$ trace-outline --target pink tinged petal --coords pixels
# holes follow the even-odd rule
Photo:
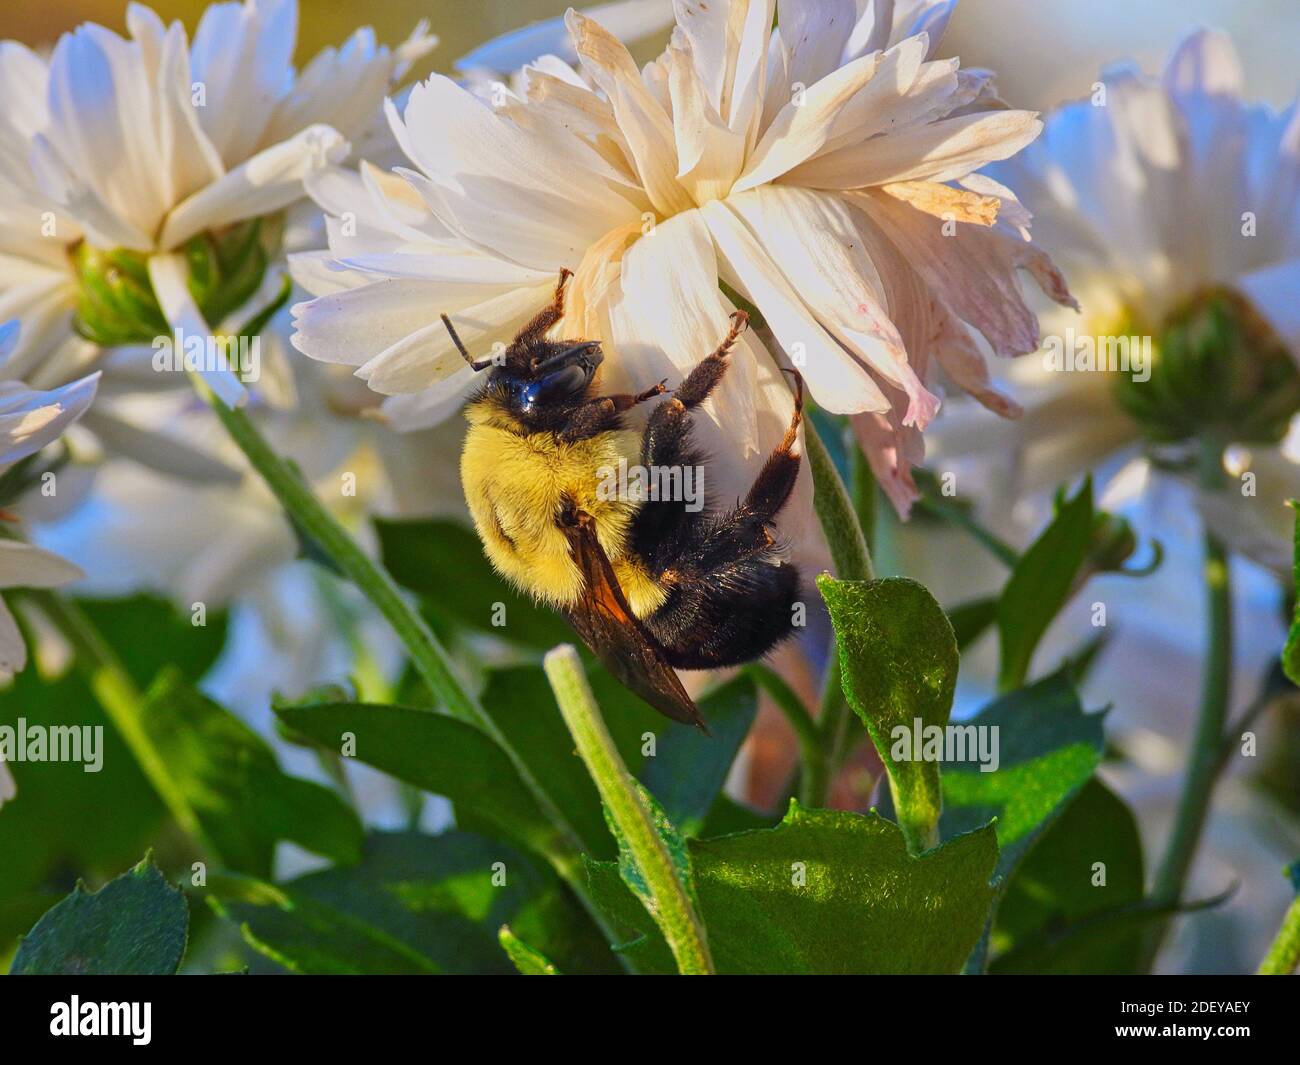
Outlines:
[[[149,277],[160,307],[175,336],[177,329],[186,337],[208,337],[212,335],[189,291],[187,283],[188,269],[184,256],[177,253],[152,255],[148,261]],[[248,399],[248,392],[230,367],[209,368],[205,366],[198,375],[227,407],[234,408],[242,406]]]
[[[459,71],[484,70],[509,74],[549,53],[572,62],[577,56],[562,16],[538,22],[496,37],[456,60],[453,65]],[[674,16],[672,0],[616,0],[581,9],[582,14],[594,20],[622,41],[634,41],[656,34],[672,24]]]
[[[1300,257],[1266,267],[1238,279],[1237,285],[1269,323],[1277,334],[1290,348],[1296,359],[1300,363]]]
[[[601,387],[614,391],[640,391],[665,378],[673,388],[718,344],[730,326],[731,307],[719,291],[716,252],[700,211],[693,209],[659,224],[653,232],[636,241],[622,257],[621,289],[610,307],[610,323],[617,342],[617,362],[604,377]],[[737,346],[731,358],[731,366],[715,393],[703,406],[714,426],[724,426],[744,457],[758,450],[754,400],[754,361],[747,347]]]
[[[928,216],[881,192],[852,194],[852,203],[861,207],[933,291],[939,301],[982,333],[998,355],[1010,357],[1036,350],[1039,337],[1037,318],[1023,301],[1016,270],[1023,265],[1052,290],[1047,293],[1062,301],[1069,298],[1063,282],[1042,255],[1029,253],[1030,246],[997,230],[946,222]]]
[[[349,145],[335,130],[326,126],[315,126],[303,131],[287,141],[262,151],[179,204],[168,216],[158,242],[162,249],[174,248],[198,233],[273,212],[289,205],[303,196],[303,181],[312,173],[341,162],[348,155]]]
[[[356,375],[367,382],[371,389],[385,395],[396,395],[421,391],[457,373],[466,365],[440,320],[435,317],[432,323],[398,340],[358,369]],[[516,289],[459,311],[452,316],[457,332],[475,359],[490,355],[496,345],[508,345],[522,326],[546,304],[554,288],[553,280],[543,287]]]
[[[865,413],[850,419],[853,431],[878,483],[903,520],[910,516],[911,507],[921,496],[911,472],[913,463],[908,454],[919,446],[916,440],[909,439],[908,434],[920,435],[914,430],[903,429],[883,414]]]
[[[626,47],[615,37],[596,23],[570,10],[566,20],[584,68],[605,93],[611,104],[643,184],[652,204],[660,214],[671,215],[693,206],[689,196],[675,178],[679,168],[672,120],[647,87]]]
[[[877,266],[864,248],[848,206],[837,196],[775,186],[729,198],[728,205],[768,246],[782,249],[778,265],[788,284],[832,336],[882,378],[904,391],[910,399],[903,423],[924,428],[938,411],[939,399],[928,391],[913,368],[898,330],[885,307],[885,293]]]
[[[1034,112],[1009,110],[945,119],[873,139],[820,156],[791,171],[786,178],[787,183],[827,189],[854,189],[891,182],[921,179],[943,182],[962,177],[987,164],[1013,155],[1036,138],[1043,126]]]
[[[993,385],[984,355],[966,327],[942,306],[935,303],[931,308],[933,331],[932,349],[935,359],[953,383],[972,396],[986,409],[1002,418],[1018,418],[1023,412],[1019,404]]]
[[[462,362],[461,367],[442,381],[420,392],[386,397],[380,407],[380,421],[389,428],[400,433],[420,431],[442,423],[456,413],[464,403],[470,391],[482,380],[481,375]]]
[[[38,451],[59,437],[67,427],[84,414],[95,397],[100,375],[96,373],[49,391],[37,391],[15,382],[4,382],[0,387],[0,469]]]
[[[809,87],[829,75],[841,65],[841,58],[857,19],[857,6],[853,0],[777,0],[777,31],[783,49],[790,84]]]
[[[760,311],[778,342],[807,381],[810,392],[820,405],[835,414],[887,409],[888,402],[867,371],[828,334],[744,223],[723,202],[713,201],[700,209],[721,257],[722,276]]]
[[[774,180],[820,152],[825,145],[836,118],[849,102],[875,75],[880,62],[880,54],[874,53],[854,61],[807,88],[784,106],[762,136],[734,190],[740,192]]]
[[[191,68],[194,80],[204,86],[206,101],[199,111],[201,125],[228,168],[238,165],[255,153],[277,104],[293,86],[292,58],[297,36],[297,0],[261,0],[251,4],[222,3],[209,6],[200,20],[191,49]]]
[[[86,576],[80,567],[48,551],[25,542],[8,539],[0,539],[0,587],[52,588],[61,586]]]
[[[1244,76],[1238,55],[1230,37],[1222,31],[1199,29],[1186,37],[1176,48],[1165,69],[1163,79],[1166,90],[1176,96],[1196,96],[1203,95],[1240,97],[1244,86]]]

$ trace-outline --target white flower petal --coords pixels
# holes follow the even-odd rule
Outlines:
[[[15,382],[6,382],[0,392],[0,470],[34,453],[59,437],[65,429],[85,413],[94,399],[100,374],[94,374],[50,391],[33,391]]]
[[[182,254],[172,253],[151,256],[148,261],[148,272],[155,295],[165,318],[174,331],[179,330],[185,335],[195,337],[211,337],[211,330],[201,315],[188,288],[188,267]],[[205,368],[199,374],[221,401],[231,408],[242,406],[248,399],[247,391],[230,368],[213,369]]]
[[[7,539],[0,539],[0,588],[24,587],[29,588],[45,588],[58,587],[80,579],[85,575],[81,568],[53,553],[28,543]]]
[[[273,212],[287,206],[303,195],[303,182],[310,174],[342,161],[349,151],[348,144],[338,132],[327,126],[314,126],[302,131],[290,140],[266,149],[236,167],[179,204],[168,216],[158,242],[163,250],[174,248],[198,233]]]
[[[1222,31],[1200,29],[1188,35],[1176,48],[1165,69],[1163,79],[1166,90],[1172,95],[1217,95],[1239,97],[1244,89],[1244,76],[1239,58],[1230,37]]]
[[[419,392],[386,397],[379,408],[383,424],[400,433],[421,431],[442,423],[456,413],[466,400],[468,394],[482,377],[466,364],[462,364],[461,368],[431,387]]]
[[[0,597],[0,680],[5,680],[22,671],[26,665],[26,649],[21,632],[2,597]],[[0,761],[0,778],[7,777],[9,782],[0,779],[0,805],[4,799],[11,798],[16,792],[16,788],[6,766]]]
[[[165,475],[196,483],[238,484],[243,478],[243,473],[198,447],[173,434],[144,427],[114,413],[105,407],[90,411],[82,421],[83,426],[94,434],[106,449]]]
[[[356,374],[375,391],[385,395],[419,392],[456,373],[466,365],[441,321],[434,317],[428,325],[399,339],[359,368]],[[452,321],[466,348],[477,358],[490,354],[495,344],[508,345],[522,326],[546,304],[555,284],[551,282],[544,286],[517,289],[456,312]]]
[[[777,0],[777,31],[784,53],[789,83],[807,88],[831,74],[841,66],[841,59],[857,20],[857,4],[852,0]]]
[[[1253,272],[1239,279],[1237,285],[1269,322],[1276,333],[1289,347],[1300,363],[1300,256]]]

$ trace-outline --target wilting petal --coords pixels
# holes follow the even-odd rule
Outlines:
[[[708,100],[686,39],[682,39],[668,49],[669,87],[673,106],[674,126],[679,162],[678,179],[690,190],[696,203],[727,195],[744,165],[745,142],[743,136],[732,131],[721,118]]]
[[[962,177],[988,163],[1010,157],[1036,138],[1043,127],[1035,112],[1008,110],[962,116],[908,128],[896,134],[876,138],[820,156],[794,169],[787,177],[788,183],[831,189],[854,189],[892,182],[915,180],[945,181]]]
[[[821,406],[835,413],[854,413],[866,410],[885,410],[889,404],[869,374],[829,336],[746,225],[724,203],[712,202],[701,209],[725,265],[723,276],[760,310],[779,343],[806,379],[811,393]]]
[[[782,251],[778,265],[787,281],[830,334],[880,376],[906,392],[911,401],[904,422],[924,427],[938,409],[938,398],[928,392],[909,363],[908,353],[885,305],[885,295],[876,264],[867,255],[847,205],[834,195],[799,189],[769,187],[729,198],[728,205],[744,220],[752,232],[761,234]]]

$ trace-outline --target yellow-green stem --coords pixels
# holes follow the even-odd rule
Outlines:
[[[712,974],[714,970],[705,929],[655,827],[651,812],[642,798],[605,725],[575,649],[564,644],[545,655],[544,668],[569,731],[611,817],[625,841],[654,903],[648,908],[660,928],[682,975]]]

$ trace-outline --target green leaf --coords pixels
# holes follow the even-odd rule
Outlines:
[[[10,970],[12,975],[168,975],[176,973],[187,945],[188,909],[183,893],[170,885],[148,857],[97,892],[88,894],[79,883],[74,892],[47,912],[23,940]]]
[[[958,652],[954,632],[946,614],[923,586],[907,578],[888,578],[866,582],[840,581],[823,574],[816,581],[832,617],[840,659],[842,684],[847,701],[865,725],[887,770],[896,811],[915,851],[932,844],[941,806],[939,767],[935,761],[894,759],[895,729],[912,730],[917,719],[923,727],[948,723],[958,668]]]
[[[137,685],[146,689],[161,671],[171,668],[192,681],[200,680],[213,665],[224,647],[228,628],[227,614],[221,610],[208,612],[202,625],[193,625],[190,616],[181,614],[171,603],[149,594],[114,599],[78,599],[76,603],[111,646]]]
[[[532,648],[544,649],[573,639],[573,633],[559,615],[536,604],[510,587],[492,568],[475,533],[461,524],[444,520],[375,521],[384,566],[398,583],[418,594],[436,614],[453,618],[462,624]]]
[[[446,715],[409,707],[347,703],[329,703],[312,706],[281,706],[274,711],[291,730],[339,752],[349,735],[355,740],[355,758],[415,787],[447,797],[459,807],[464,806],[503,837],[544,855],[554,849],[555,833],[503,750],[480,729]]]
[[[1035,649],[1052,621],[1069,599],[1089,550],[1094,520],[1091,477],[1086,479],[1074,498],[1061,502],[1053,521],[1017,561],[998,603],[998,625],[1001,647],[1000,690],[1009,691],[1022,686],[1028,674]]]
[[[208,902],[225,918],[239,925],[248,944],[292,971],[309,974],[506,973],[512,970],[498,944],[496,931],[541,892],[555,889],[554,879],[507,845],[455,830],[435,837],[412,833],[378,833],[367,838],[360,864],[308,874],[279,886],[255,878],[217,875],[209,878]]]
[[[713,691],[698,703],[712,733],[709,737],[695,729],[671,727],[657,736],[654,756],[645,759],[638,776],[664,810],[666,816],[684,836],[697,836],[722,789],[740,746],[750,731],[757,713],[757,690],[749,678],[737,677]]]
[[[973,718],[956,726],[966,731],[967,760],[943,762],[942,779],[944,806],[941,828],[946,838],[989,823],[996,816],[999,847],[998,877],[1007,877],[1037,837],[1089,779],[1100,762],[1105,743],[1100,714],[1086,714],[1067,675],[1060,673],[995,701]],[[977,733],[996,738],[997,770],[985,773],[976,759]]]
[[[517,937],[508,926],[503,925],[499,932],[499,943],[521,975],[560,975],[559,969],[542,954]]]
[[[1292,500],[1288,503],[1296,512],[1294,531],[1293,593],[1296,597],[1295,613],[1287,638],[1282,657],[1283,668],[1288,678],[1295,684],[1300,685],[1300,501]]]
[[[99,884],[131,863],[149,846],[166,820],[166,812],[118,734],[81,678],[72,672],[56,679],[42,679],[32,663],[0,695],[0,727],[18,729],[20,720],[52,728],[80,728],[83,736],[98,737],[99,772],[86,772],[94,763],[16,761],[7,766],[17,785],[17,796],[0,810],[0,953],[55,901],[67,893],[79,877]]]
[[[1144,878],[1142,850],[1135,819],[1126,805],[1094,775],[1025,856],[1009,880],[997,914],[991,943],[995,952],[989,971],[1079,974],[1120,974],[1137,972],[1141,962],[1141,930],[1128,922],[1096,924],[1058,943],[1051,940],[1053,934],[1106,912],[1122,913],[1142,900]],[[1105,885],[1098,884],[1098,862],[1104,867]]]
[[[355,814],[335,792],[321,785],[282,774],[267,743],[232,714],[196,691],[176,673],[164,673],[149,690],[142,711],[143,724],[188,805],[196,815],[206,840],[229,869],[263,875],[269,874],[276,841],[289,839],[314,852],[342,862],[356,861],[363,833]]]
[[[989,881],[997,859],[997,842],[991,826],[954,839],[917,857],[908,853],[900,828],[873,813],[865,816],[842,811],[806,810],[794,802],[778,827],[687,843],[702,918],[709,929],[709,945],[719,973],[956,973],[982,933],[994,893]],[[663,971],[664,953],[652,921],[613,872],[612,863],[587,863],[592,894],[611,919],[642,937],[624,948],[645,971]]]

